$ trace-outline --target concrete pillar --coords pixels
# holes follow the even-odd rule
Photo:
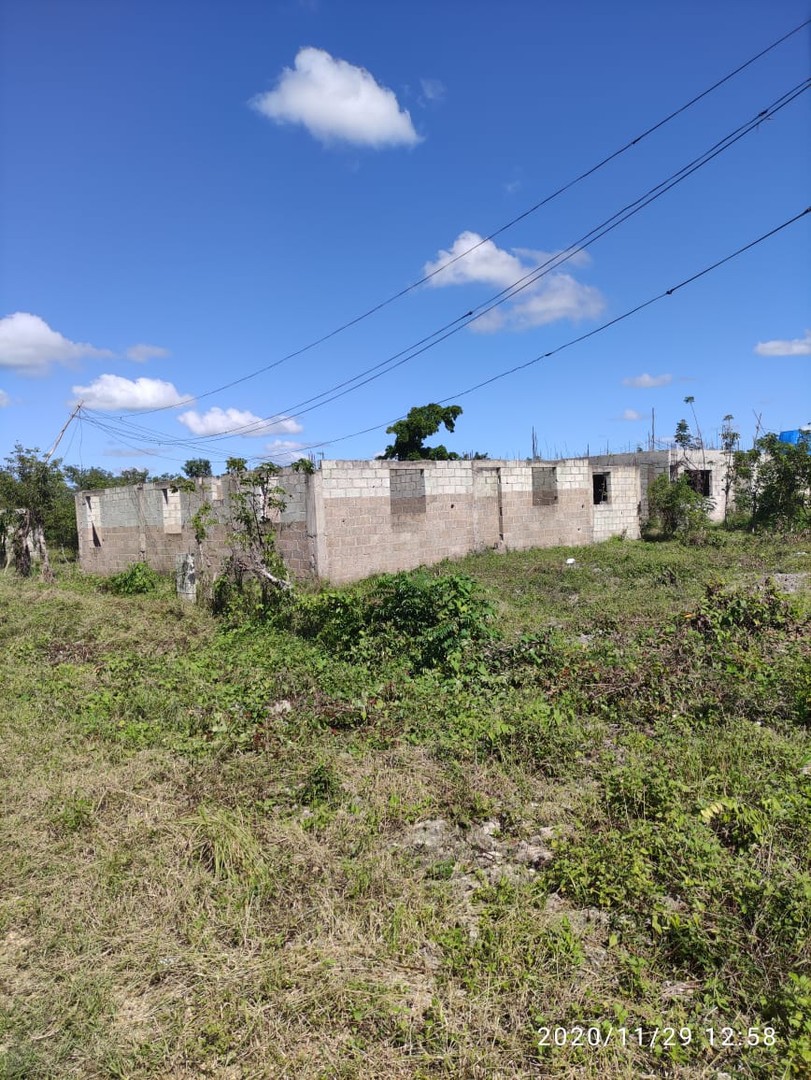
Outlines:
[[[196,602],[196,580],[195,557],[190,553],[175,555],[176,575],[176,588],[178,597],[191,602]]]

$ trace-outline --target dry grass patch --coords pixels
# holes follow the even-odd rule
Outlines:
[[[0,578],[0,691],[12,707],[0,717],[0,1076],[5,1080],[356,1078],[672,1078],[800,1076],[802,1043],[771,1057],[738,1050],[655,1055],[637,1047],[538,1051],[536,1030],[546,1024],[703,1025],[715,1017],[746,1026],[803,1013],[803,984],[783,998],[789,975],[810,972],[804,860],[808,847],[807,649],[798,616],[789,629],[707,640],[683,625],[683,591],[700,602],[704,573],[737,572],[723,551],[712,550],[693,578],[694,552],[620,544],[578,551],[576,569],[566,578],[554,551],[466,562],[499,596],[501,642],[464,651],[443,666],[410,672],[391,641],[370,657],[342,658],[277,626],[224,632],[204,613],[159,594],[127,599],[99,593],[81,579],[55,589]],[[759,549],[741,561],[750,577],[769,570],[770,554]],[[674,667],[651,669],[654,641],[666,637]],[[521,643],[516,634],[557,625],[551,637]],[[804,572],[782,552],[780,567]],[[713,933],[722,916],[725,942]]]

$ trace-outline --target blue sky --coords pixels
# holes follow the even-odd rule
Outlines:
[[[657,439],[671,436],[692,395],[702,429],[711,439],[728,412],[749,446],[758,418],[767,431],[811,421],[811,214],[659,303],[547,359],[463,397],[464,389],[566,344],[668,289],[800,213],[811,201],[811,93],[803,92],[711,161],[582,252],[571,245],[809,79],[808,26],[603,168],[488,241],[480,242],[673,112],[811,15],[807,2],[787,0],[500,2],[193,2],[189,0],[4,0],[0,30],[0,208],[0,457],[17,442],[46,449],[79,399],[86,405],[58,448],[67,463],[174,473],[188,457],[207,456],[218,472],[229,455],[289,461],[310,449],[338,459],[372,457],[388,443],[384,427],[416,404],[456,399],[465,409],[446,445],[508,458],[529,455],[533,425],[545,457],[646,444],[654,409]],[[298,405],[422,342],[540,266],[547,272],[523,291],[381,377],[302,414]],[[438,274],[342,332],[331,333],[436,270]],[[277,362],[328,334],[327,340],[289,360]]]

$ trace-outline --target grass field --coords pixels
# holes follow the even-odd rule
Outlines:
[[[468,1078],[811,1077],[811,635],[811,536],[765,540],[730,534],[719,547],[613,542],[589,548],[480,555],[401,580],[387,593],[373,582],[304,599],[269,624],[237,626],[173,599],[168,582],[146,595],[118,596],[67,570],[55,586],[0,576],[0,1078],[74,1078]]]

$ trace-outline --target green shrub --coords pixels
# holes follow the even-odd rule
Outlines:
[[[720,583],[711,583],[706,586],[704,599],[687,618],[690,625],[708,639],[718,639],[734,631],[742,631],[748,635],[754,635],[768,629],[781,629],[788,626],[792,620],[791,608],[786,598],[778,592],[772,580],[768,579],[761,587],[749,590],[725,590]]]
[[[123,571],[110,577],[107,582],[107,590],[118,595],[130,595],[143,594],[155,591],[159,580],[158,574],[144,562],[136,562]]]
[[[458,667],[459,656],[468,645],[493,637],[491,604],[479,593],[476,583],[466,575],[458,574],[435,577],[424,571],[379,576],[365,594],[328,590],[299,600],[293,619],[294,628],[302,637],[314,639],[337,654],[359,661],[379,661],[394,657],[405,657],[414,671],[445,667]]]
[[[713,505],[712,501],[696,491],[688,474],[684,473],[675,480],[671,480],[665,473],[655,479],[648,489],[649,515],[647,526],[659,529],[664,536],[695,542],[706,533],[709,522],[709,513]]]
[[[770,1003],[770,1015],[780,1027],[785,1040],[782,1044],[786,1051],[781,1063],[783,1070],[780,1075],[787,1078],[807,1077],[811,1068],[811,980],[808,976],[789,973],[787,985]]]
[[[322,645],[342,655],[352,654],[367,633],[367,614],[363,600],[358,594],[351,592],[341,592],[331,589],[325,589],[318,594],[301,596],[298,600],[294,614],[294,626],[297,633],[307,639],[315,639]]]

